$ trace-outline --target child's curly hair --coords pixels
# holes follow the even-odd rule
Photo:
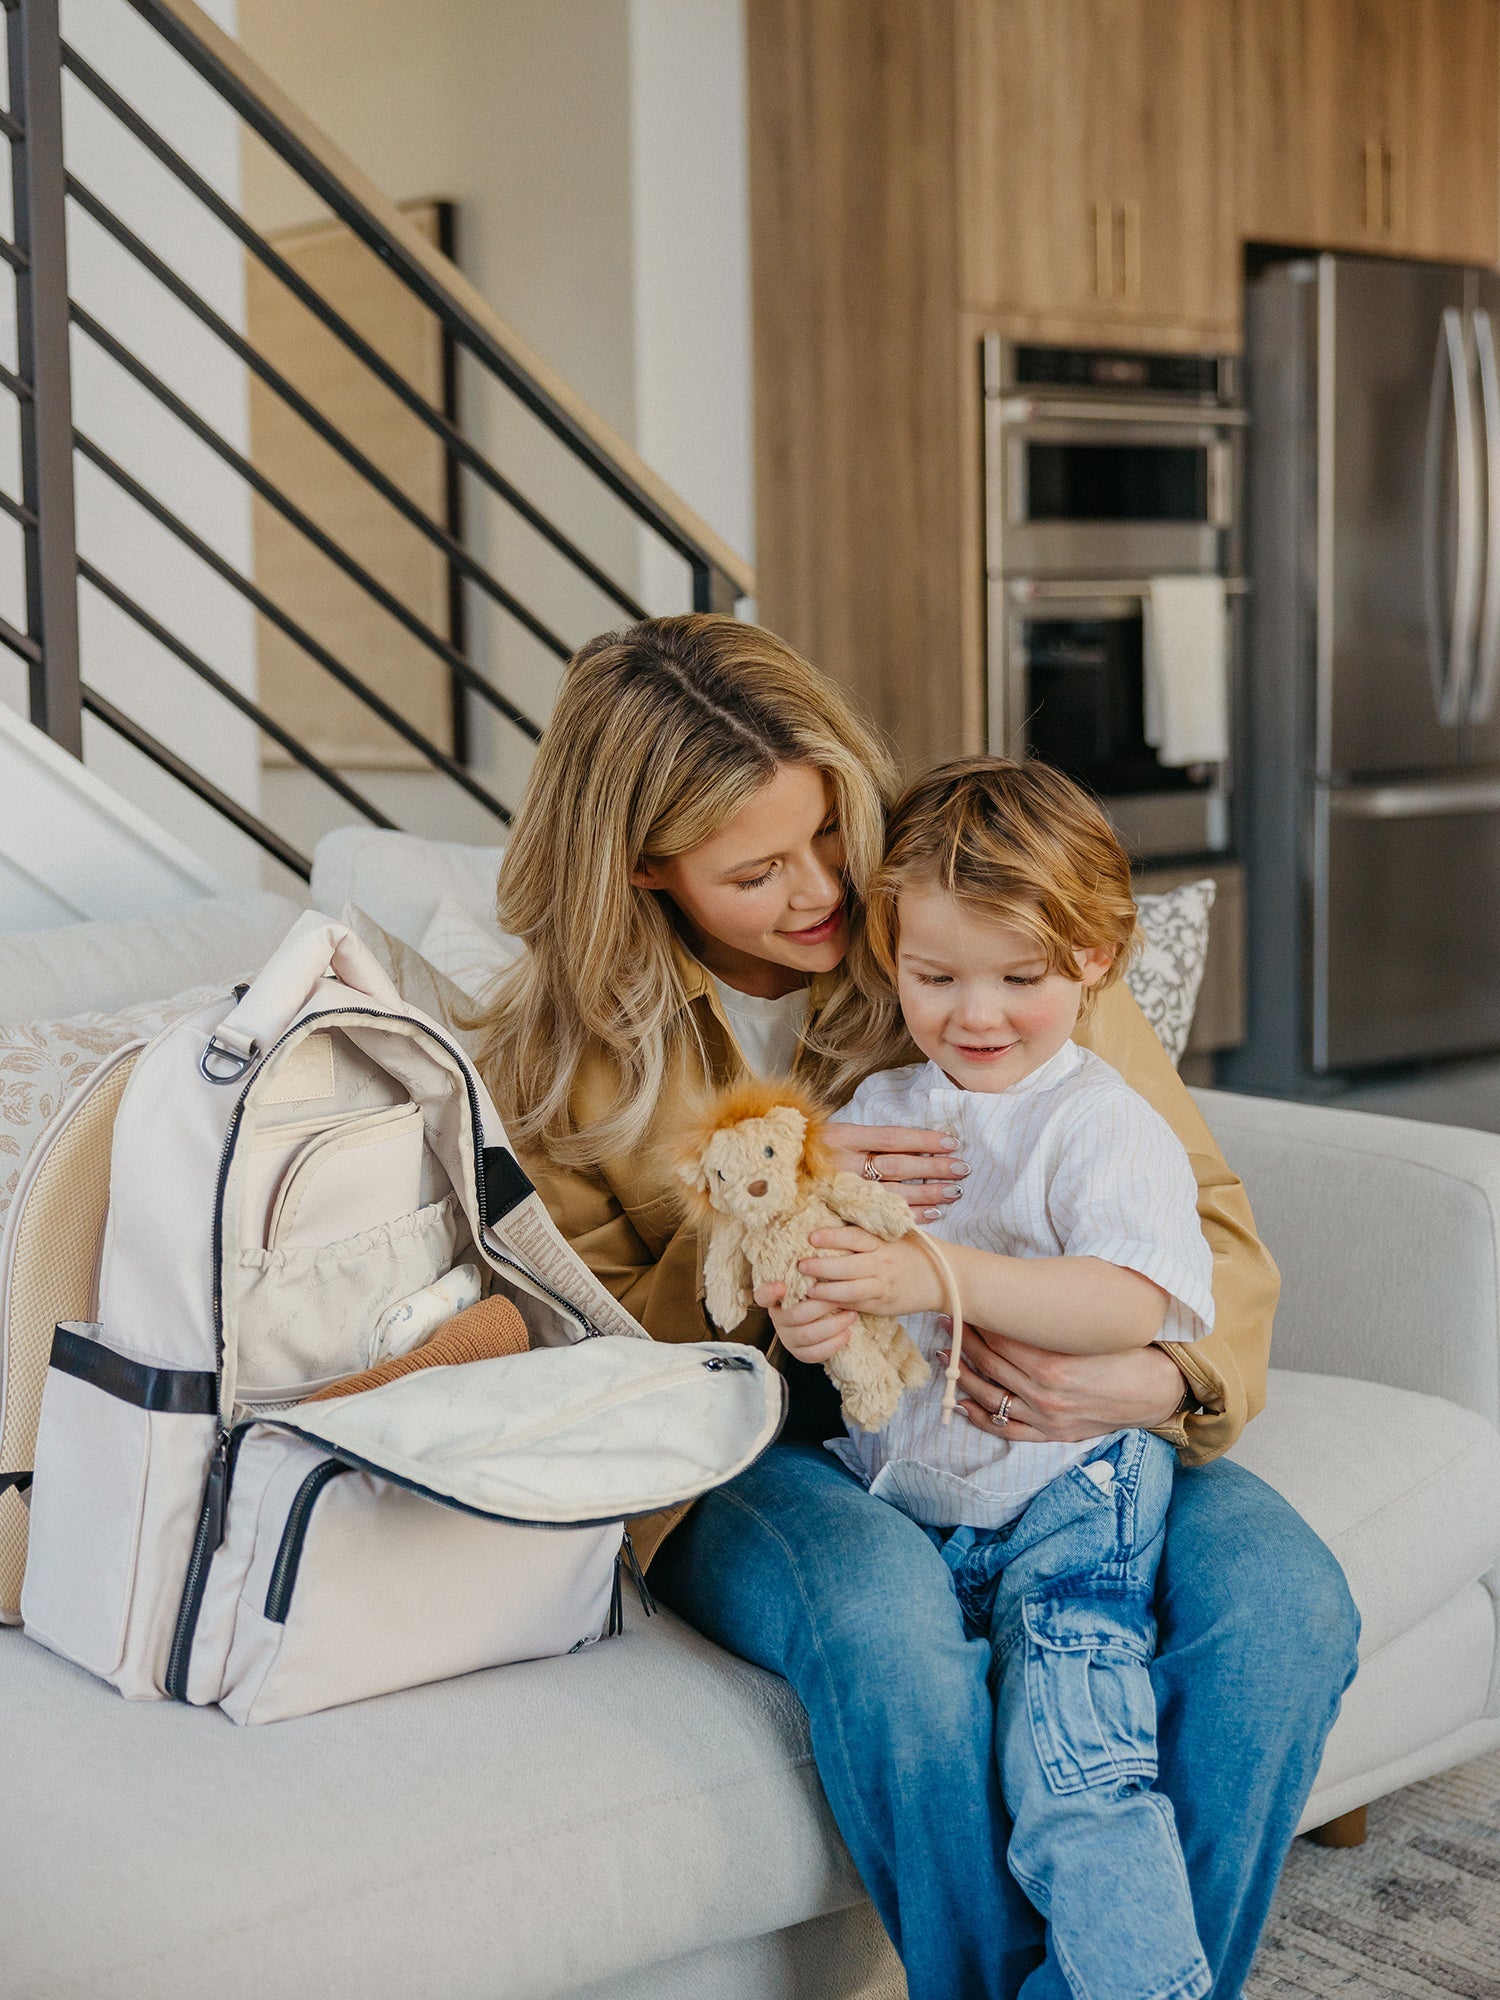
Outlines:
[[[898,942],[897,899],[901,891],[919,886],[938,887],[988,921],[1013,928],[1034,939],[1050,971],[1078,979],[1077,951],[1102,948],[1112,957],[1109,971],[1084,997],[1084,1005],[1123,972],[1137,936],[1128,857],[1100,807],[1076,783],[1045,763],[975,756],[944,762],[907,786],[889,817],[885,857],[866,894],[862,974],[894,993]]]

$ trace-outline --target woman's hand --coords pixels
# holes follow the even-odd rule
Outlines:
[[[936,1220],[945,1206],[957,1200],[962,1192],[958,1184],[969,1172],[968,1164],[955,1156],[958,1142],[950,1136],[925,1129],[864,1126],[833,1121],[826,1129],[826,1138],[839,1169],[862,1174],[867,1164],[926,1221]]]
[[[832,1307],[822,1301],[808,1300],[788,1307],[782,1304],[786,1288],[781,1282],[767,1282],[755,1288],[753,1295],[756,1304],[767,1310],[782,1346],[799,1361],[822,1364],[832,1358],[847,1342],[858,1315],[854,1311]]]
[[[1164,1348],[1152,1346],[1093,1356],[1052,1353],[968,1324],[964,1325],[958,1407],[967,1420],[986,1434],[1016,1441],[1078,1442],[1120,1428],[1152,1428],[1168,1422],[1181,1404],[1186,1380]],[[1001,1426],[996,1417],[1008,1394],[1010,1398],[1007,1421]],[[947,1366],[947,1350],[938,1355],[939,1366]]]

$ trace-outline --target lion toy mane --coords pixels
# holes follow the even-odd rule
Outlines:
[[[707,1101],[684,1132],[676,1164],[705,1237],[705,1301],[712,1320],[727,1333],[739,1325],[751,1310],[753,1288],[770,1281],[783,1284],[788,1305],[804,1300],[812,1282],[798,1269],[801,1258],[815,1254],[808,1240],[814,1231],[851,1224],[889,1241],[914,1233],[939,1267],[953,1303],[952,1272],[936,1243],[917,1230],[909,1206],[892,1188],[833,1167],[824,1111],[795,1081],[740,1081]],[[840,1393],[845,1419],[862,1430],[878,1431],[889,1421],[904,1391],[929,1380],[930,1366],[897,1320],[861,1313],[845,1345],[825,1366]],[[950,1367],[944,1417],[951,1415],[957,1368]],[[956,1363],[960,1342],[951,1343]]]

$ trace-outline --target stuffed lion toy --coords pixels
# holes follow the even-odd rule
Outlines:
[[[812,1250],[808,1239],[816,1230],[848,1224],[890,1241],[914,1232],[942,1271],[952,1302],[952,1273],[936,1244],[916,1230],[911,1210],[895,1190],[834,1167],[825,1136],[826,1114],[795,1082],[738,1082],[707,1102],[684,1136],[677,1165],[705,1233],[705,1300],[710,1317],[726,1333],[739,1325],[751,1310],[753,1288],[769,1281],[786,1284],[785,1303],[799,1303],[812,1285],[797,1266]],[[889,1421],[904,1391],[929,1379],[929,1365],[897,1320],[861,1314],[846,1345],[825,1366],[840,1392],[845,1420],[864,1430],[879,1430]],[[951,1414],[956,1367],[950,1367],[944,1419]]]

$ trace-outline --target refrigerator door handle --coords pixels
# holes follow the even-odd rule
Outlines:
[[[1471,678],[1479,580],[1478,475],[1469,360],[1463,313],[1451,306],[1444,309],[1435,358],[1429,414],[1424,489],[1424,573],[1429,661],[1438,720],[1447,727],[1458,723]],[[1444,446],[1450,412],[1454,439],[1457,510],[1457,537],[1450,622],[1445,636],[1442,600],[1442,535]]]
[[[1485,495],[1486,521],[1483,606],[1480,621],[1476,671],[1465,718],[1472,726],[1490,722],[1500,689],[1500,374],[1491,312],[1481,306],[1473,314],[1485,444]]]
[[[1500,777],[1446,779],[1431,782],[1405,781],[1389,785],[1339,788],[1327,792],[1328,809],[1335,818],[1390,821],[1500,812]]]

